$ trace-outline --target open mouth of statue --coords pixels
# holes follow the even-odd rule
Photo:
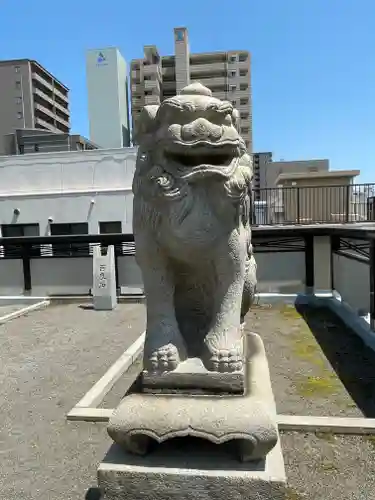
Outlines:
[[[167,152],[165,156],[167,160],[172,161],[186,167],[193,167],[198,166],[203,164],[217,166],[223,166],[228,165],[232,162],[234,158],[234,154],[209,154],[205,153],[192,155],[184,153],[173,153]]]
[[[201,165],[222,166],[229,166],[239,155],[239,149],[237,144],[228,144],[217,146],[211,146],[207,144],[203,145],[199,143],[193,146],[191,145],[185,145],[175,144],[163,152],[166,160],[186,168],[193,167],[197,167]]]

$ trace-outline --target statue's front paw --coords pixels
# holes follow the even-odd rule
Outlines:
[[[151,352],[151,353],[144,361],[144,367],[147,371],[152,372],[162,372],[171,371],[175,369],[179,364],[181,360],[179,351],[175,345],[171,344],[167,344]]]
[[[243,367],[243,355],[242,350],[238,348],[230,349],[213,349],[208,346],[208,352],[205,357],[203,361],[206,368],[210,371],[214,371],[224,373],[231,373],[241,371]]]

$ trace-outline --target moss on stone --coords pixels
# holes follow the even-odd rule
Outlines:
[[[294,488],[290,487],[286,487],[285,490],[285,500],[302,500],[303,498],[303,496],[297,492]]]
[[[301,319],[301,316],[296,309],[294,305],[288,304],[284,304],[280,306],[279,310],[282,315],[286,318],[293,319]]]
[[[331,472],[332,471],[337,471],[338,469],[338,468],[333,462],[326,460],[324,460],[320,465],[320,467],[322,470]]]
[[[375,435],[371,434],[372,435],[365,435],[364,438],[371,446],[375,448]]]
[[[314,397],[312,396],[321,397],[330,396],[337,393],[338,385],[338,381],[335,375],[328,372],[322,372],[320,376],[309,376],[300,380],[296,386],[297,390],[301,396],[306,397]]]
[[[335,442],[335,435],[331,432],[316,432],[315,434],[317,438],[331,443]]]

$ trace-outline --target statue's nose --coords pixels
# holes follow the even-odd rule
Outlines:
[[[198,118],[192,122],[183,126],[181,132],[181,136],[183,140],[190,141],[198,139],[207,139],[218,140],[221,136],[221,127],[217,125],[213,124],[207,120],[203,118]]]

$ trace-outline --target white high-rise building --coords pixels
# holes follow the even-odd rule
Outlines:
[[[130,134],[128,104],[128,79],[126,62],[117,48],[90,49],[86,56],[86,67],[90,140],[102,148],[115,148],[128,147],[130,143]]]

